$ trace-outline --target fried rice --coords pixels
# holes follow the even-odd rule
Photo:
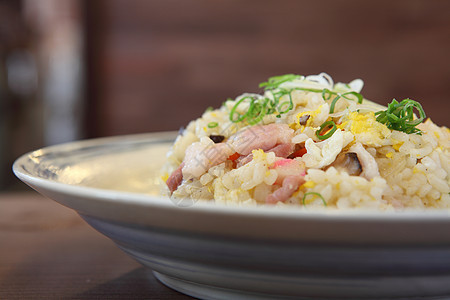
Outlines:
[[[400,210],[408,208],[429,208],[448,209],[450,205],[449,187],[450,133],[448,128],[438,126],[426,117],[419,103],[409,99],[400,102],[394,101],[387,108],[363,98],[360,92],[364,83],[358,79],[347,84],[335,83],[329,75],[323,74],[309,76],[287,75],[274,77],[259,86],[264,89],[261,94],[245,93],[234,99],[227,99],[220,108],[206,110],[201,117],[190,122],[186,128],[180,132],[167,156],[167,160],[162,178],[166,182],[165,191],[173,200],[192,199],[232,205],[264,205],[304,207],[349,208],[364,208],[382,210]]]

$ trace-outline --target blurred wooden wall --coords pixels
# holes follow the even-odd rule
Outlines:
[[[427,113],[439,124],[449,126],[450,64],[450,1],[425,0],[371,1],[341,0],[296,1],[180,0],[157,1],[121,0],[85,1],[88,73],[87,106],[87,135],[91,137],[177,129],[199,115],[209,106],[218,107],[227,97],[235,97],[244,92],[258,92],[258,83],[266,80],[269,76],[290,73],[309,75],[326,71],[337,81],[349,81],[355,78],[362,78],[366,85],[363,91],[365,97],[383,103],[408,97],[422,102]]]

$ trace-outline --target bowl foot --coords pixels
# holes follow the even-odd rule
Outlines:
[[[178,278],[155,271],[153,271],[153,275],[162,283],[168,287],[173,289],[179,292],[199,299],[218,300],[227,300],[231,299],[238,300],[263,300],[274,299],[287,300],[291,299],[304,300],[310,299],[319,300],[332,299],[337,300],[350,299],[339,297],[335,298],[309,297],[304,297],[294,296],[296,297],[268,294],[253,293],[246,291],[225,288],[202,284]],[[446,300],[450,299],[450,296],[436,296],[426,297],[422,296],[414,297],[378,297],[374,298],[370,297],[363,299],[392,300]],[[359,298],[351,298],[355,300]]]
[[[153,272],[154,276],[162,283],[170,288],[182,293],[199,299],[218,300],[226,300],[233,299],[237,300],[241,299],[252,300],[263,300],[274,299],[272,295],[257,294],[244,291],[222,288],[193,282],[177,278],[154,271]],[[295,299],[290,297],[281,297],[277,296],[277,299]],[[300,300],[308,298],[301,298],[296,297],[294,298]]]

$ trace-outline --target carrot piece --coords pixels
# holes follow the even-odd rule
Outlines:
[[[290,158],[302,157],[303,155],[307,153],[307,152],[306,148],[300,148],[300,149],[291,154],[289,157]]]
[[[240,154],[236,152],[235,153],[229,156],[228,159],[229,160],[233,161],[237,160],[240,156]]]

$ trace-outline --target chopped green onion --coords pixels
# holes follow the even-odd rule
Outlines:
[[[283,114],[291,110],[293,105],[292,100],[290,101],[285,101],[281,103],[278,107],[279,114]],[[285,106],[286,106],[288,107],[284,110],[281,109]]]
[[[209,122],[207,126],[209,127],[207,128],[214,128],[218,126],[219,124],[216,122]]]
[[[289,111],[293,109],[293,103],[291,94],[290,92],[286,94],[289,96],[289,101],[282,102],[278,107],[279,114],[283,114],[288,112]],[[282,111],[282,107],[286,105],[286,104],[288,105],[287,109],[283,110]]]
[[[342,94],[341,96],[346,99],[349,100],[355,101],[356,100],[346,96],[348,95],[352,95],[357,98],[356,99],[358,104],[362,104],[363,100],[363,96],[359,93],[352,91],[351,92],[347,92]]]
[[[330,105],[329,113],[332,114],[330,113],[334,113],[335,106],[336,102],[342,97],[339,95],[337,95],[332,101]]]
[[[267,82],[260,83],[259,86],[261,89],[262,87],[266,90],[269,90],[278,88],[282,83],[298,79],[302,76],[298,75],[292,74],[285,74],[287,75],[282,75],[278,76],[270,77]]]
[[[319,89],[305,88],[295,88],[292,90],[299,90],[308,92],[321,93],[323,92],[323,89]]]
[[[325,200],[321,194],[316,192],[309,192],[305,193],[302,200],[303,206],[307,206],[306,205],[305,201],[307,196],[310,195],[314,195],[320,197],[322,199],[324,206],[327,206],[327,204]]]
[[[351,92],[347,92],[342,94],[331,92],[332,93],[336,94],[336,96],[332,101],[330,105],[330,107],[329,114],[334,113],[335,105],[336,103],[341,97],[346,99],[348,100],[355,101],[360,104],[363,102],[363,96],[359,93],[352,91]],[[329,100],[331,96],[326,99],[323,93],[322,95],[323,99],[325,100]],[[357,98],[356,99],[349,97],[348,96],[348,95],[352,95]]]
[[[331,100],[334,94],[335,96],[330,105],[330,113],[333,113],[336,102],[341,98],[344,98],[348,100],[358,101],[358,103],[362,103],[363,98],[361,94],[354,92],[349,92],[341,94],[326,88],[320,89],[295,87],[287,89],[279,87],[281,84],[287,82],[303,78],[301,75],[288,74],[286,75],[276,76],[269,78],[267,82],[263,82],[259,86],[272,95],[272,97],[262,96],[264,97],[247,96],[243,97],[237,101],[231,110],[229,116],[230,121],[236,123],[246,121],[250,126],[259,123],[267,115],[275,114],[276,118],[281,118],[283,114],[287,113],[295,108],[292,98],[292,91],[300,91],[318,93],[322,93],[323,100]],[[245,101],[250,101],[249,106],[245,113],[238,113],[236,109]],[[289,99],[280,103],[281,99],[287,95]]]
[[[235,123],[243,121],[245,119],[248,112],[244,114],[239,114],[236,110],[238,107],[244,100],[248,99],[252,99],[252,103],[253,101],[253,99],[251,97],[247,96],[246,97],[242,97],[233,107],[230,113],[230,114],[229,118],[231,122]],[[235,120],[234,116],[236,113],[238,116]]]
[[[212,111],[215,109],[213,107],[209,106],[205,111],[205,113],[208,112]]]
[[[326,88],[325,87],[322,91],[322,98],[325,100],[330,100],[330,99],[334,93],[328,89]]]
[[[390,129],[404,132],[408,134],[416,133],[421,135],[421,130],[415,127],[416,126],[424,121],[426,117],[426,115],[422,107],[419,102],[407,98],[400,102],[394,99],[388,106],[387,110],[383,111],[376,112],[375,115],[377,116],[376,120],[381,123],[386,125]],[[419,117],[416,119],[414,119],[414,108],[419,112]]]
[[[325,121],[315,133],[317,137],[321,140],[323,140],[327,139],[333,135],[333,134],[337,129],[337,128],[336,124],[332,121]],[[324,129],[329,129],[327,128],[331,126],[332,128],[328,130],[326,134],[321,134]]]
[[[264,116],[266,115],[267,109],[267,104],[269,100],[267,98],[265,99],[264,99],[262,104],[258,102],[253,103],[253,106],[250,107],[247,114],[249,124],[252,125],[256,124],[261,121]]]

